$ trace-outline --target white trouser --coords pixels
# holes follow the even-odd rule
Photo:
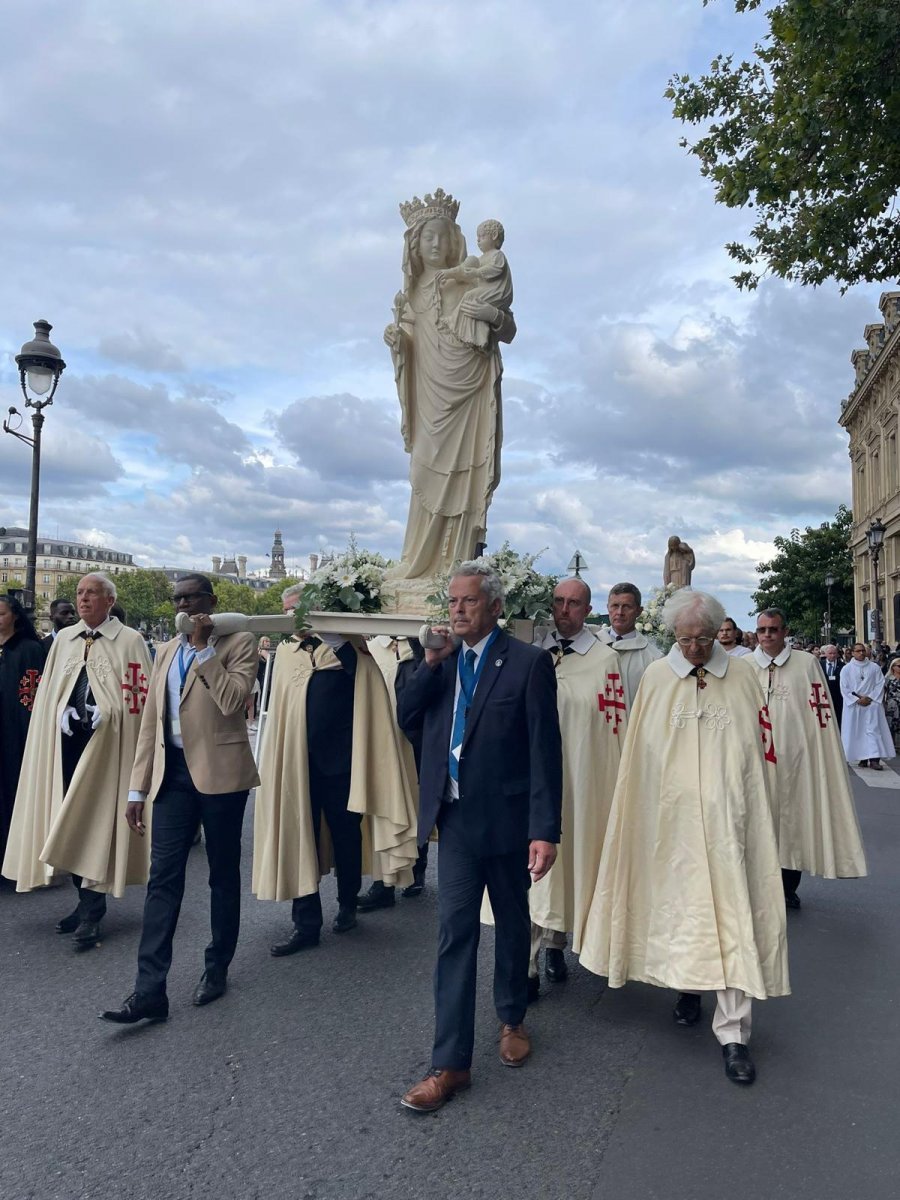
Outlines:
[[[735,1043],[746,1045],[750,1041],[752,1019],[751,1014],[752,999],[740,989],[730,987],[716,992],[716,1007],[712,1021],[712,1030],[720,1045]]]
[[[531,946],[529,966],[529,976],[534,977],[539,976],[538,958],[540,949],[549,947],[561,949],[565,949],[567,942],[566,934],[555,930],[542,927],[532,922],[531,927]]]

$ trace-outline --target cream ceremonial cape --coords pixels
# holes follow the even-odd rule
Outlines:
[[[340,661],[327,645],[318,645],[311,655],[296,641],[282,643],[276,653],[269,713],[261,752],[260,785],[256,793],[252,890],[260,899],[281,901],[314,893],[322,875],[331,869],[331,846],[323,814],[318,858],[310,808],[306,724],[307,686],[314,670],[340,669]],[[372,853],[379,853],[384,883],[403,886],[412,882],[412,867],[417,857],[417,821],[413,797],[401,759],[399,739],[382,675],[370,655],[354,643],[357,649],[349,810],[363,815],[363,872],[371,874]]]
[[[396,725],[397,703],[395,685],[399,662],[412,661],[414,657],[408,639],[383,638],[379,636],[370,639],[367,643],[368,650],[381,672],[385,682],[392,716]],[[398,730],[398,741],[402,763],[407,776],[411,793],[417,808],[418,794],[418,779],[412,743]]]
[[[769,782],[760,735],[760,693],[752,666],[715,646],[701,689],[676,645],[665,659],[647,667],[632,710],[595,891],[586,920],[580,962],[618,988],[630,979],[684,991],[719,990],[733,986],[758,999],[789,993],[785,911],[777,847],[769,806]]]
[[[85,641],[77,635],[85,628],[83,621],[58,633],[51,649],[33,709],[3,872],[16,880],[18,892],[47,885],[58,869],[83,876],[85,886],[121,897],[127,884],[145,884],[149,865],[149,834],[142,837],[130,830],[124,816],[130,778],[150,671],[150,660],[142,636],[113,618],[102,626],[102,638],[92,646],[87,662],[89,685],[103,716],[76,768],[68,792],[63,794],[60,720],[83,664]]]
[[[812,655],[786,647],[773,661],[758,647],[748,661],[754,664],[771,725],[772,750],[767,754],[773,778],[773,814],[782,867],[831,878],[866,876],[866,862],[843,750],[824,672]]]
[[[626,730],[626,711],[618,657],[589,633],[585,633],[591,644],[585,653],[556,654],[557,697],[563,752],[562,834],[556,861],[550,872],[528,891],[532,922],[544,928],[573,933],[573,948],[577,951],[581,939],[583,919],[593,893]],[[550,634],[543,646],[555,645]]]
[[[629,712],[632,707],[644,672],[651,663],[664,657],[658,647],[643,634],[637,634],[632,638],[628,636],[617,642],[607,626],[602,626],[597,638],[604,644],[608,644],[621,658],[620,668],[622,673],[625,690],[625,697]]]

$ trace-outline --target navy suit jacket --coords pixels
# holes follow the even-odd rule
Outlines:
[[[562,760],[554,664],[549,653],[511,638],[501,630],[488,648],[466,724],[459,765],[459,807],[474,851],[481,855],[508,854],[524,849],[530,839],[559,842],[562,792]],[[459,654],[455,653],[434,668],[424,662],[398,686],[398,723],[410,738],[421,732],[419,843],[424,844],[434,826],[448,786],[450,744]]]

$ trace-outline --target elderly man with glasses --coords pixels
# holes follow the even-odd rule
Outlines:
[[[752,1084],[756,1073],[749,1052],[751,1001],[789,993],[785,917],[777,846],[770,813],[766,715],[750,660],[730,657],[715,640],[726,614],[719,602],[704,593],[680,590],[666,603],[662,618],[677,638],[667,657],[647,667],[631,713],[598,878],[582,941],[581,965],[607,978],[613,989],[632,979],[679,991],[673,1016],[678,1025],[694,1025],[700,1017],[700,992],[716,993],[713,1032],[722,1047],[726,1076],[736,1084]]]
[[[138,835],[145,833],[145,807],[152,804],[150,876],[145,901],[135,989],[118,1009],[102,1012],[103,1019],[119,1024],[168,1019],[166,981],[172,958],[172,945],[185,885],[186,864],[199,823],[203,824],[209,868],[211,939],[205,953],[205,970],[192,998],[196,1006],[206,1005],[226,993],[227,972],[237,944],[240,919],[240,887],[241,829],[249,789],[259,783],[243,713],[255,680],[258,654],[255,637],[246,632],[217,635],[211,618],[217,602],[209,578],[191,573],[177,580],[174,590],[175,613],[189,616],[192,628],[161,646],[154,664],[132,773],[127,822]]]

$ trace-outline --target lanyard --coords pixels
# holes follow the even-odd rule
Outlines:
[[[180,693],[183,693],[186,681],[188,669],[196,656],[196,651],[192,647],[185,662],[184,651],[184,646],[180,644],[178,654],[178,666],[180,678]]]
[[[477,684],[486,659],[487,653],[496,637],[498,632],[496,627],[492,632],[475,666],[471,680],[467,679],[468,672],[464,673],[462,669],[464,648],[460,647],[458,662],[458,673],[461,690],[465,698],[467,709],[471,706]]]

